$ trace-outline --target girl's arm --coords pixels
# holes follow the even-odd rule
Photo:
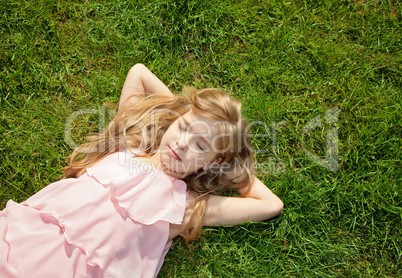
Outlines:
[[[151,72],[145,65],[141,64],[135,64],[130,70],[126,78],[122,91],[119,103],[119,111],[123,105],[134,103],[145,95],[156,93],[164,93],[172,95],[171,91],[167,87],[164,83]]]
[[[246,221],[262,221],[274,217],[280,213],[283,208],[283,202],[257,178],[255,178],[251,188],[247,194],[241,197],[225,197],[213,195],[209,197],[204,218],[204,226],[234,225],[243,223]]]

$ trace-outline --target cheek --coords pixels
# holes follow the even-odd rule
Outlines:
[[[210,155],[206,154],[202,155],[198,154],[193,154],[191,160],[193,161],[194,167],[198,169],[204,166],[205,163],[209,163],[209,162],[213,161],[214,157],[214,155]]]
[[[175,132],[173,131],[169,128],[165,133],[162,138],[161,141],[162,142],[168,142],[168,141],[173,139]]]

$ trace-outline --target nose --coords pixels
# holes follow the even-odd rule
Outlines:
[[[191,137],[190,135],[186,133],[187,134],[182,134],[179,139],[176,143],[178,148],[184,151],[187,151],[189,147]]]

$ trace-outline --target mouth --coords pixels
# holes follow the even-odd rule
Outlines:
[[[181,160],[177,153],[173,151],[170,147],[169,145],[168,147],[170,156],[179,161],[181,161]]]

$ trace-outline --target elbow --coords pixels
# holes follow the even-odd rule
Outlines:
[[[283,209],[284,205],[282,201],[278,198],[277,202],[276,203],[275,208],[278,216],[280,214]]]
[[[137,63],[132,67],[145,67],[145,65],[141,63]]]
[[[135,65],[131,67],[130,71],[138,71],[146,69],[146,66],[144,64],[140,63],[136,63]]]
[[[268,215],[267,219],[275,217],[279,215],[283,209],[284,205],[282,201],[278,198],[275,198],[268,206],[267,217]]]

